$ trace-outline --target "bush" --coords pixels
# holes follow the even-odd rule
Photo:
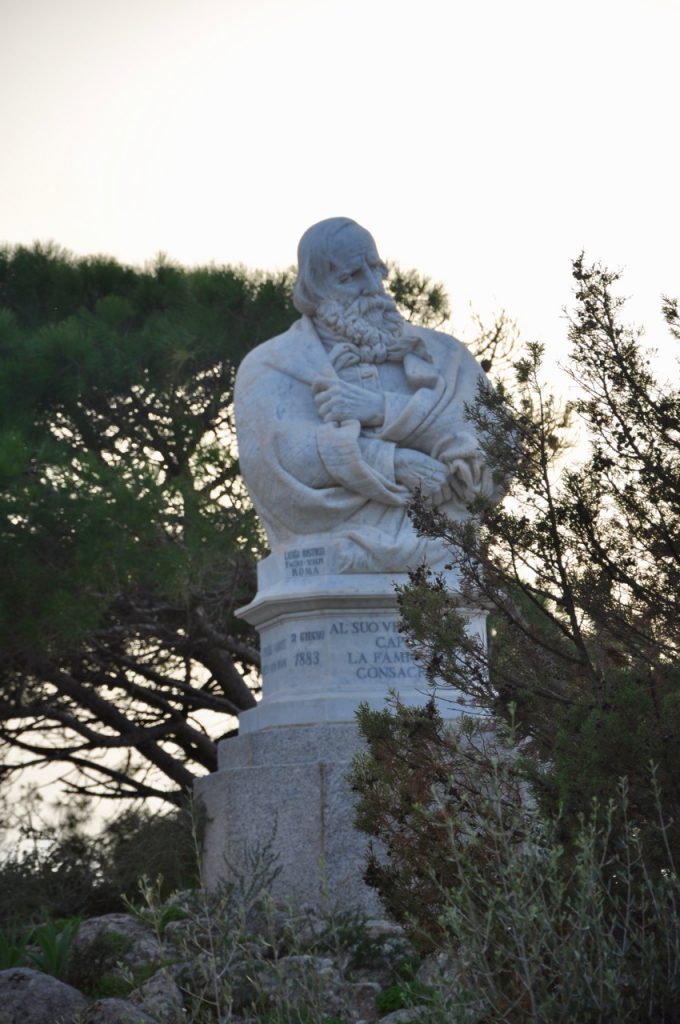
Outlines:
[[[451,848],[475,835],[494,814],[499,814],[513,845],[523,842],[524,832],[510,830],[510,820],[517,827],[517,809],[521,803],[522,780],[511,761],[506,760],[503,767],[504,800],[498,802],[498,768],[488,747],[499,748],[499,734],[488,731],[488,721],[479,723],[465,717],[457,734],[444,729],[441,717],[432,702],[421,708],[410,708],[395,700],[392,710],[374,711],[363,705],[358,709],[358,724],[367,742],[367,751],[356,756],[350,782],[358,796],[356,826],[378,841],[389,852],[387,858],[370,848],[365,880],[376,889],[389,914],[408,929],[413,942],[424,952],[435,948],[442,937],[438,921],[444,893],[462,883],[460,872],[465,866],[451,856]],[[480,870],[492,867],[494,852],[480,843],[474,847]]]
[[[0,860],[0,928],[6,929],[13,924],[25,928],[48,919],[93,916],[126,910],[124,896],[135,897],[143,875],[159,880],[162,896],[197,883],[196,829],[194,812],[190,808],[157,815],[131,808],[106,826],[97,837],[89,837],[71,829],[61,834],[56,829],[44,830],[26,829],[25,837],[33,842],[31,849],[11,850]]]
[[[366,878],[421,949],[445,951],[457,968],[435,986],[443,1020],[478,1024],[560,1024],[677,1022],[680,1003],[680,883],[672,857],[659,792],[643,826],[647,836],[654,827],[660,854],[651,867],[643,848],[641,823],[630,816],[626,784],[621,782],[617,801],[605,807],[594,803],[582,818],[568,849],[560,840],[560,820],[543,817],[527,794],[519,751],[500,730],[493,739],[489,724],[465,720],[454,730],[446,730],[433,705],[421,710],[395,704],[394,713],[360,709],[359,721],[369,749],[356,761],[351,778],[359,797],[357,824],[382,844],[383,853],[371,852]]]

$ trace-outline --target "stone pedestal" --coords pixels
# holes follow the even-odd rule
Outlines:
[[[208,811],[204,867],[207,884],[234,877],[244,862],[245,851],[261,847],[271,839],[281,869],[273,893],[299,905],[331,905],[377,912],[376,895],[366,888],[361,878],[367,839],[353,829],[353,799],[345,776],[361,743],[353,715],[360,701],[381,709],[390,690],[396,691],[405,704],[424,704],[434,692],[398,630],[399,618],[394,584],[405,584],[408,578],[366,573],[334,574],[326,547],[312,546],[267,559],[260,565],[258,597],[239,613],[257,628],[261,638],[263,698],[256,708],[241,714],[239,736],[220,743],[218,772],[197,782],[196,792]],[[449,687],[434,691],[444,718],[455,719],[464,708]],[[470,627],[485,642],[485,613],[469,613]]]
[[[279,726],[236,737],[221,744],[219,771],[197,782],[196,795],[205,805],[208,817],[203,868],[205,881],[210,887],[221,880],[235,880],[241,871],[246,871],[251,856],[271,841],[280,871],[272,886],[272,895],[300,908],[307,906],[322,910],[336,907],[362,910],[370,916],[381,916],[376,894],[362,883],[367,837],[353,830],[353,798],[345,777],[361,743],[357,727],[351,723],[328,724]]]

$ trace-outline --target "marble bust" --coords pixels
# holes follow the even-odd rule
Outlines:
[[[370,233],[349,218],[329,218],[307,229],[298,247],[298,275],[292,299],[301,316],[287,332],[254,348],[240,365],[235,384],[235,413],[242,474],[266,531],[273,556],[294,544],[333,546],[335,572],[400,573],[426,559],[436,566],[445,556],[438,543],[417,537],[406,509],[416,486],[431,503],[456,519],[466,516],[469,501],[494,494],[492,475],[483,458],[473,426],[466,417],[465,404],[473,401],[484,372],[465,346],[450,335],[407,323],[384,288],[386,270]]]

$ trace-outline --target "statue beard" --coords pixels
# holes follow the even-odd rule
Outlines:
[[[349,348],[354,350],[356,355],[354,362],[379,362],[402,359],[404,354],[404,346],[398,342],[402,335],[405,322],[392,298],[387,295],[362,296],[346,304],[331,299],[323,300],[316,309],[314,321],[323,333],[329,334],[340,342],[349,343]]]

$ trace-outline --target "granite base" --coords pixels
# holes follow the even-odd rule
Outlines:
[[[353,756],[363,746],[357,727],[352,722],[272,727],[221,742],[219,771],[196,782],[195,795],[204,804],[207,814],[203,869],[205,883],[210,889],[221,882],[238,880],[239,874],[249,871],[249,858],[270,842],[280,870],[272,885],[272,895],[298,908],[361,910],[371,916],[382,914],[376,893],[365,885],[362,878],[368,839],[353,828],[354,798],[346,778]]]

